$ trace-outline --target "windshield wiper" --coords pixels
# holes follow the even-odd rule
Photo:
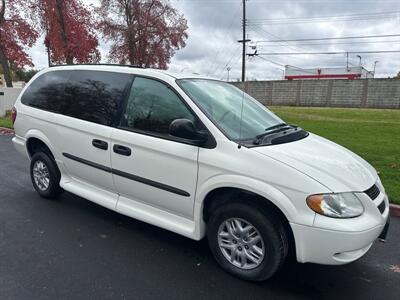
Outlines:
[[[294,127],[297,128],[297,126],[284,123],[280,123],[269,127],[268,127],[264,133],[257,135],[253,141],[253,144],[257,144],[256,145],[260,144],[261,140],[265,137],[272,134],[289,129]]]
[[[283,123],[279,123],[275,125],[269,127],[264,130],[267,131],[278,128],[285,126],[287,126],[287,124],[282,122]]]

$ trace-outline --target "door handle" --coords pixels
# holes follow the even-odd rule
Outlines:
[[[130,156],[131,154],[131,149],[127,147],[121,145],[115,144],[113,147],[113,151],[118,154],[125,156]]]
[[[104,150],[108,150],[108,143],[104,141],[97,139],[93,139],[92,141],[92,145],[97,148]]]

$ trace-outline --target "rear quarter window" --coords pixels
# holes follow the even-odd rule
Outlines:
[[[133,76],[129,74],[104,71],[80,70],[66,70],[62,71],[52,71],[45,73],[32,82],[21,97],[21,102],[26,105],[45,110],[91,122],[109,126],[115,121],[121,108],[125,93],[130,86]]]
[[[21,98],[21,102],[26,105],[54,112],[59,113],[63,110],[63,93],[68,77],[67,72],[59,71],[52,71],[43,74],[33,81],[27,88]]]
[[[92,122],[104,125],[112,125],[113,121],[117,118],[120,107],[121,108],[122,102],[132,79],[132,75],[128,74],[103,71],[71,71],[68,83],[64,91],[64,97],[68,99],[69,105],[65,107],[64,114],[73,117]]]

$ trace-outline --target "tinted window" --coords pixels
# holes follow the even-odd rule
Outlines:
[[[60,112],[62,109],[62,95],[64,90],[65,84],[68,78],[68,73],[61,71],[51,71],[53,72],[48,72],[42,75],[32,82],[22,96],[21,101],[24,104],[35,107],[55,112]]]
[[[183,118],[191,120],[194,122],[196,121],[193,115],[177,95],[169,88],[164,84],[155,80],[137,77],[134,81],[128,102],[122,125],[129,128],[164,134],[168,134],[170,125],[173,120]]]
[[[64,92],[66,98],[69,105],[65,106],[63,114],[84,120],[105,125],[111,125],[117,116],[124,94],[126,88],[132,77],[130,74],[96,71],[70,71],[70,77]]]

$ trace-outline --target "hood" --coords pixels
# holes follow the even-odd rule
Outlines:
[[[374,168],[364,160],[352,152],[345,148],[328,140],[311,133],[309,136],[301,140],[293,142],[277,145],[257,147],[252,148],[254,151],[279,161],[311,177],[325,186],[333,192],[359,191],[358,192],[364,191],[371,187],[377,180],[377,174]]]

